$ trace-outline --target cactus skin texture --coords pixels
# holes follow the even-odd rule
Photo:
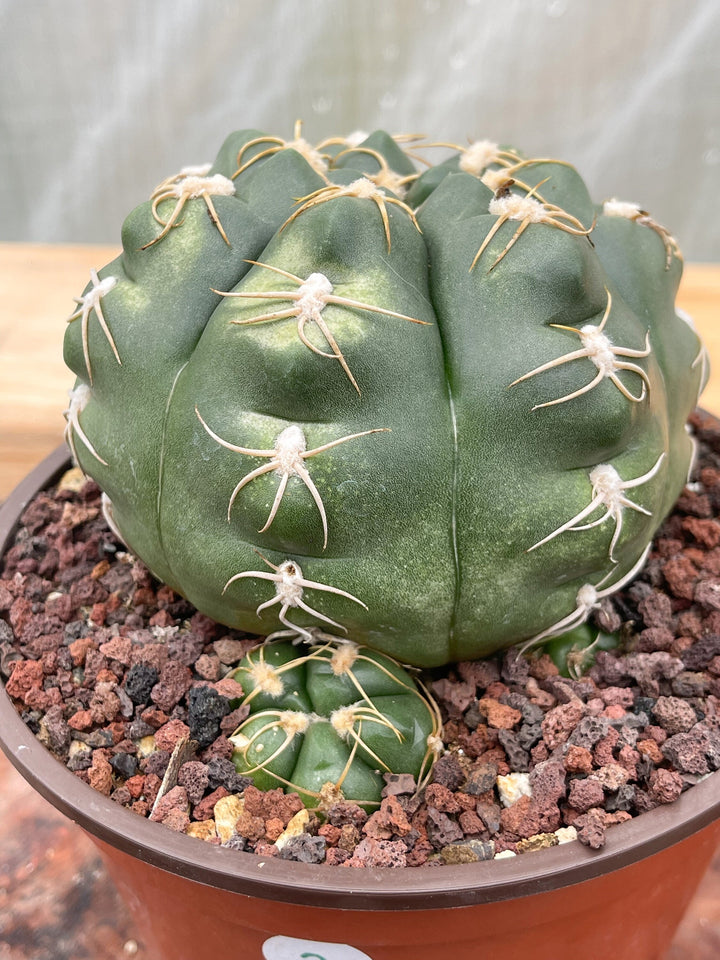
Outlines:
[[[420,667],[477,658],[514,644],[531,645],[583,623],[598,602],[639,571],[653,535],[687,480],[694,444],[684,425],[707,378],[706,354],[691,324],[673,306],[683,264],[675,240],[638,206],[612,200],[596,208],[576,170],[561,161],[524,159],[515,150],[480,141],[417,176],[414,160],[423,144],[380,132],[310,147],[297,131],[290,142],[247,129],[229,136],[213,165],[170,177],[125,220],[122,256],[94,275],[67,327],[65,359],[78,378],[67,414],[69,439],[80,465],[106,492],[109,518],[132,550],[162,579],[213,619],[253,633],[307,637],[319,626]]]
[[[288,788],[298,793],[307,807],[318,807],[342,797],[370,808],[379,804],[384,783],[383,773],[410,773],[421,785],[431,769],[437,750],[441,748],[439,711],[431,697],[418,689],[409,674],[391,658],[349,642],[338,642],[327,636],[300,650],[289,642],[267,642],[250,652],[231,675],[243,686],[244,698],[233,705],[247,704],[251,712],[230,738],[234,746],[233,760],[239,773],[251,776],[259,789]]]

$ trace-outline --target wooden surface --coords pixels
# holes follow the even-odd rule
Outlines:
[[[33,792],[0,754],[0,960],[117,960],[124,957],[152,960],[135,930],[130,914],[119,899],[91,844],[84,834]],[[92,267],[100,267],[116,254],[116,248],[0,244],[0,502],[26,473],[61,441],[64,424],[62,413],[73,378],[62,362],[62,342],[67,318],[73,309],[73,298],[81,293]],[[720,955],[720,854],[699,889],[668,952],[666,960],[716,960]],[[720,363],[720,266],[688,265],[678,303],[693,316],[718,367]],[[702,405],[720,414],[720,375],[707,388]]]
[[[45,246],[25,244],[0,244],[0,501],[21,478],[62,440],[64,424],[62,415],[73,378],[62,361],[62,344],[67,318],[74,309],[73,297],[79,296],[88,280],[91,267],[99,268],[117,254],[118,248],[102,246]],[[720,323],[716,323],[720,310],[720,266],[689,264],[686,269],[677,303],[693,316],[716,363],[720,368]],[[720,414],[720,379],[720,375],[710,384],[703,398],[704,407]]]

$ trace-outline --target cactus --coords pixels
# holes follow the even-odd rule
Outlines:
[[[479,140],[417,173],[422,141],[379,132],[309,145],[298,126],[288,142],[251,129],[230,135],[211,166],[188,168],[168,178],[124,222],[122,255],[93,276],[68,324],[64,355],[78,378],[67,413],[67,435],[80,466],[102,486],[112,526],[151,570],[211,618],[249,632],[304,638],[317,626],[410,663],[424,667],[486,655],[514,644],[533,645],[583,623],[601,600],[630,580],[644,563],[652,537],[684,486],[692,460],[694,442],[684,426],[707,377],[706,354],[688,319],[673,307],[683,263],[675,239],[639,206],[612,200],[596,208],[571,165]]]
[[[298,793],[308,807],[318,807],[342,797],[370,808],[379,804],[384,783],[383,773],[409,773],[422,785],[441,747],[439,710],[427,692],[418,688],[405,670],[388,656],[313,631],[313,645],[300,651],[288,641],[266,642],[248,653],[231,675],[243,685],[244,698],[235,705],[246,705],[250,713],[230,738],[234,746],[233,760],[239,773],[251,776],[260,789],[289,788]]]

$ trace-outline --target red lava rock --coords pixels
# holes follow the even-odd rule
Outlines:
[[[108,760],[100,751],[96,751],[93,755],[92,764],[88,771],[89,784],[97,791],[106,796],[110,796],[112,788],[112,768]]]
[[[207,765],[198,761],[191,760],[182,764],[178,773],[178,784],[185,787],[189,802],[194,805],[199,804],[203,797],[208,786],[209,778]]]
[[[221,662],[217,656],[202,654],[195,663],[195,669],[199,676],[204,679],[212,682],[218,680],[220,676],[221,666]]]
[[[715,519],[702,519],[695,517],[685,517],[682,522],[682,526],[691,536],[705,547],[712,549],[720,544],[720,525]]]
[[[541,724],[543,737],[548,747],[552,750],[566,742],[586,712],[584,704],[578,699],[558,706],[548,711]]]
[[[507,808],[502,810],[500,818],[502,827],[508,834],[517,839],[529,837],[540,832],[540,816],[538,808],[532,797],[523,796]]]
[[[218,800],[229,795],[229,791],[224,786],[220,786],[202,799],[202,801],[194,806],[193,813],[193,819],[199,821],[213,818],[214,808]]]
[[[261,817],[252,815],[246,811],[239,818],[236,825],[236,832],[250,841],[257,841],[265,838],[265,820]]]
[[[333,847],[326,847],[326,858],[325,863],[329,866],[338,866],[342,865],[348,861],[352,855],[351,853],[345,850]]]
[[[569,745],[565,754],[563,761],[565,768],[569,773],[586,774],[592,770],[593,766],[593,760],[592,753],[587,748],[574,745]]]
[[[187,792],[183,786],[176,786],[172,788],[159,799],[149,819],[162,823],[172,810],[180,810],[187,814],[188,804]]]
[[[89,709],[93,722],[99,725],[113,721],[118,714],[120,709],[120,699],[114,691],[115,683],[101,682],[96,684],[94,691],[89,704]]]
[[[142,720],[156,729],[158,729],[166,723],[167,723],[169,719],[168,715],[161,710],[154,708],[148,708],[142,711],[141,716]]]
[[[190,824],[190,820],[187,811],[175,808],[169,811],[165,817],[161,821],[163,825],[179,833],[184,833]]]
[[[172,752],[175,746],[178,741],[189,736],[190,732],[189,726],[180,720],[175,719],[169,721],[161,726],[155,733],[155,742],[158,749]]]
[[[431,806],[440,811],[453,814],[461,811],[462,807],[454,795],[448,788],[437,783],[430,783],[426,789],[425,796],[425,800],[429,806]]]
[[[231,701],[240,699],[243,695],[242,686],[238,681],[230,677],[226,677],[212,684],[217,693]]]
[[[93,725],[93,721],[91,713],[89,710],[78,710],[68,720],[69,727],[78,731],[85,731],[91,729]]]
[[[590,808],[603,805],[604,801],[605,795],[602,785],[599,781],[591,779],[573,779],[570,784],[568,799],[569,804],[576,810],[581,813],[587,812]]]
[[[693,600],[694,587],[698,574],[697,568],[686,558],[681,555],[666,562],[663,567],[663,574],[670,589],[675,596],[690,600]]]
[[[485,697],[478,701],[478,709],[481,715],[486,718],[488,727],[495,729],[511,729],[522,720],[522,713],[518,710],[506,705],[502,704],[491,698]]]
[[[118,636],[100,645],[99,649],[102,654],[110,660],[115,660],[124,665],[129,666],[131,662],[133,645],[131,639]]]
[[[599,849],[605,844],[606,828],[606,816],[605,811],[597,807],[593,807],[575,820],[574,825],[578,831],[578,838],[580,842],[592,849]]]
[[[44,678],[42,664],[38,661],[19,660],[11,664],[11,673],[6,685],[6,689],[9,696],[26,702],[26,698],[31,690],[40,690]]]
[[[653,771],[650,776],[649,780],[648,793],[653,800],[661,804],[670,803],[677,799],[682,792],[683,786],[682,778],[677,771],[661,768]]]
[[[144,788],[145,778],[144,774],[136,774],[135,776],[128,778],[125,782],[125,786],[133,799],[137,799],[142,796]]]
[[[716,610],[720,610],[720,581],[716,578],[700,580],[696,586],[694,592],[694,600],[702,606]]]
[[[653,715],[658,724],[670,735],[688,731],[697,723],[698,717],[688,702],[679,698],[670,696],[671,697],[660,697],[656,700],[653,710]]]
[[[382,801],[379,809],[370,816],[362,829],[366,836],[376,839],[389,839],[406,836],[412,828],[402,807],[395,797],[386,797]],[[428,791],[432,790],[433,785],[429,785]]]
[[[162,711],[169,712],[177,704],[189,689],[192,683],[192,674],[189,668],[182,664],[169,659],[161,668],[158,683],[152,688],[151,699]]]
[[[342,866],[359,867],[369,867],[392,868],[405,867],[407,862],[407,849],[403,841],[379,840],[366,837],[356,847],[351,857]]]
[[[328,847],[333,847],[337,846],[341,833],[341,829],[338,827],[328,823],[326,823],[321,825],[318,831],[318,835],[324,837]]]
[[[271,818],[265,821],[265,836],[269,843],[274,843],[284,830],[283,822],[278,818]]]

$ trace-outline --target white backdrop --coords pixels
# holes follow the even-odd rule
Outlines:
[[[513,144],[531,154],[557,156],[575,163],[598,201],[614,196],[640,203],[677,236],[687,259],[720,261],[720,0],[0,0],[0,240],[118,242],[122,218],[166,175],[186,164],[210,160],[229,130],[251,126],[290,139],[296,117],[304,119],[307,139],[378,127],[396,132],[423,132],[437,139],[487,138]]]

